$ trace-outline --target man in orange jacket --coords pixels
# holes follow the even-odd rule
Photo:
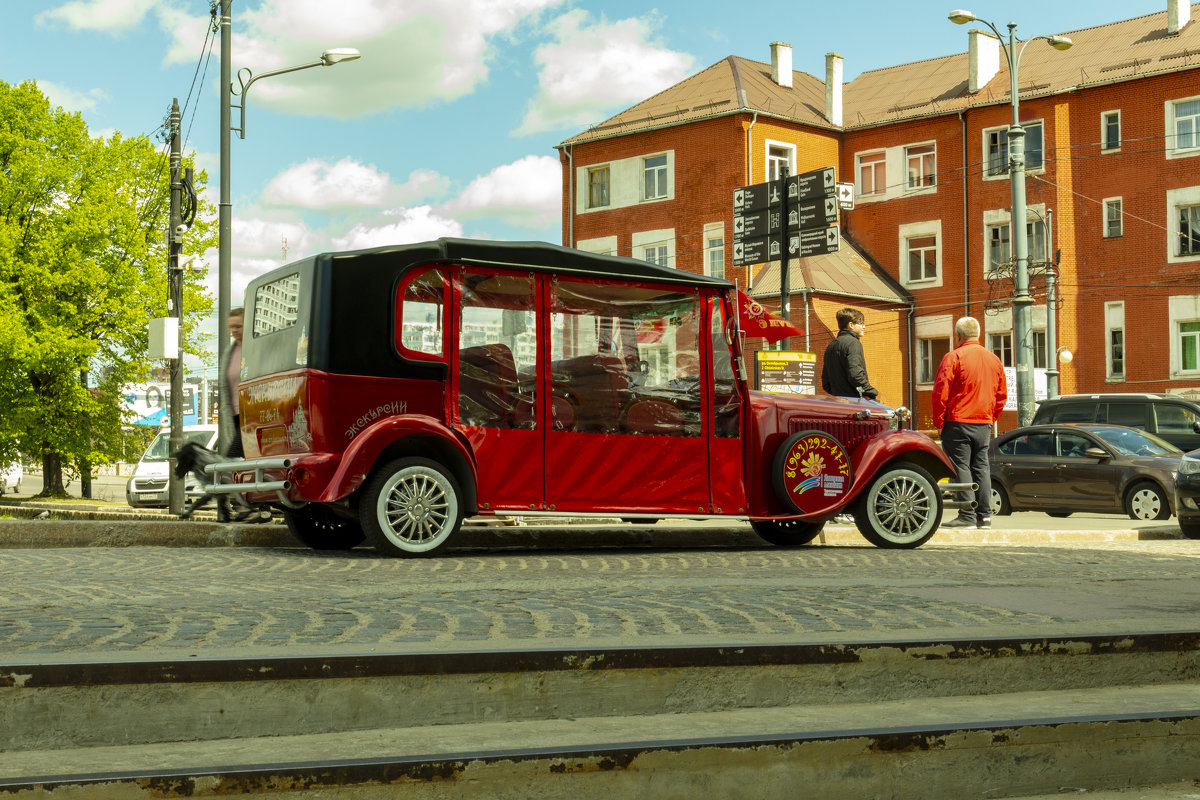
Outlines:
[[[932,403],[934,425],[941,431],[942,446],[957,472],[957,483],[977,483],[975,509],[961,509],[956,519],[943,523],[944,528],[986,529],[991,527],[991,487],[988,451],[991,429],[1005,406],[1007,391],[1003,365],[997,356],[980,344],[980,323],[970,316],[958,319],[955,325],[956,347],[941,360],[934,384]]]

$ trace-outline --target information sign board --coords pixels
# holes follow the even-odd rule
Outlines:
[[[760,391],[779,394],[806,394],[811,395],[816,393],[816,354],[799,351],[779,351],[759,350],[755,355],[757,385]]]

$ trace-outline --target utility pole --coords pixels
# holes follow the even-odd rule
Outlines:
[[[182,206],[183,184],[181,173],[180,109],[176,97],[173,101],[170,119],[170,209],[168,237],[168,268],[169,314],[177,319],[177,356],[170,361],[170,460],[168,501],[170,514],[182,515],[184,497],[183,482],[175,476],[175,453],[183,446],[182,415],[183,381],[182,314],[182,272],[178,261],[183,239]]]
[[[221,0],[219,21],[221,42],[219,95],[220,149],[220,183],[218,228],[219,246],[217,331],[218,335],[218,422],[219,426],[218,449],[223,453],[227,451],[232,435],[239,435],[232,430],[232,412],[226,375],[227,362],[231,347],[228,325],[231,289],[231,235],[232,211],[230,178],[231,48],[231,0]]]

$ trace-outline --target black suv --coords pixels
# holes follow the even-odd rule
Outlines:
[[[1200,448],[1200,404],[1179,395],[1146,393],[1126,394],[1083,394],[1065,395],[1040,402],[1032,422],[1036,425],[1074,422],[1087,423],[1106,423],[1141,429],[1154,434],[1185,451]]]

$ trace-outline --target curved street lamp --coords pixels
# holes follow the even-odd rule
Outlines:
[[[230,185],[230,138],[232,130],[236,130],[244,140],[246,92],[256,80],[263,78],[318,66],[327,66],[360,58],[360,52],[351,48],[337,48],[325,50],[317,61],[254,75],[246,68],[238,72],[239,87],[235,88],[231,78],[231,0],[220,0],[221,61],[220,90],[220,166],[218,308],[217,320],[219,365],[219,449],[224,452],[228,444],[231,421],[226,378],[224,369],[230,348],[227,320],[230,308],[231,280],[231,214]],[[235,129],[230,125],[231,95],[241,94],[239,127]]]
[[[1057,35],[1043,35],[1021,42],[1015,38],[1016,23],[1008,22],[1008,44],[996,25],[966,10],[959,9],[950,12],[948,19],[958,25],[976,21],[985,25],[995,33],[1005,54],[1009,70],[1012,123],[1007,133],[1010,170],[1012,205],[1010,223],[1014,263],[1014,348],[1017,389],[1018,425],[1029,425],[1034,415],[1033,354],[1031,307],[1033,301],[1029,294],[1028,244],[1025,232],[1026,214],[1025,161],[1025,132],[1019,120],[1018,70],[1020,58],[1029,42],[1038,39],[1044,40],[1057,50],[1066,50],[1073,45],[1068,37]]]

